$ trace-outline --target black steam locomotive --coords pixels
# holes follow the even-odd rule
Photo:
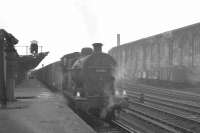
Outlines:
[[[69,99],[69,105],[73,107],[76,110],[82,111],[86,112],[90,114],[94,114],[101,118],[109,120],[114,119],[116,112],[118,112],[123,108],[127,106],[127,99],[125,90],[120,90],[115,88],[115,74],[116,62],[111,56],[107,54],[102,52],[102,44],[100,43],[93,44],[94,50],[90,48],[83,48],[81,53],[77,52],[65,55],[61,59],[61,61],[51,64],[39,70],[35,71],[36,76],[42,81],[49,86],[56,88],[57,90],[61,90],[65,96]]]

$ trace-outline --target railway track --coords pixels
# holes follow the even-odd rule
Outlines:
[[[129,110],[133,111],[134,112],[139,112],[143,115],[162,123],[164,123],[173,127],[176,129],[180,129],[184,131],[185,132],[190,132],[199,133],[200,131],[200,122],[196,120],[184,117],[183,116],[178,114],[178,112],[173,112],[173,113],[167,110],[161,109],[163,108],[158,108],[147,105],[142,104],[135,102],[130,101],[131,105],[130,104]]]
[[[115,124],[120,127],[126,130],[130,133],[143,133],[139,130],[135,129],[130,126],[128,126],[130,125],[126,122],[123,123],[122,121],[114,120],[113,119],[112,123]]]
[[[148,87],[144,88],[144,87],[135,89],[135,85],[134,88],[127,88],[127,93],[128,91],[129,97],[130,97],[134,99],[137,98],[137,99],[141,99],[141,94],[145,95],[143,96],[146,103],[147,102],[156,105],[158,105],[176,109],[185,112],[190,113],[191,117],[200,117],[200,106],[199,102],[193,102],[197,100],[198,99],[194,99],[198,96],[199,97],[200,95],[197,94],[197,95],[193,94],[192,96],[191,95],[189,92],[188,96],[185,96],[187,93],[186,94],[182,92],[178,91],[175,91],[176,94],[172,95],[170,94],[174,91],[170,92],[168,92],[168,90],[166,95],[166,90],[163,91],[163,89],[153,88],[153,92],[152,90],[151,92],[147,91],[152,89]],[[188,101],[184,99],[184,97],[190,97],[189,99],[193,99]],[[183,98],[184,100],[180,100],[180,98]],[[194,95],[196,96],[194,97],[192,97]],[[183,96],[181,95],[184,94]],[[137,90],[139,89],[139,91]],[[158,89],[158,93],[157,91]],[[176,96],[178,97],[175,97]]]
[[[133,121],[140,115],[142,120],[143,118],[143,123],[147,122],[151,124],[152,126],[152,122],[155,127],[150,130],[154,131],[158,128],[162,127],[162,129],[173,129],[167,132],[193,133],[199,133],[200,131],[200,104],[197,102],[200,100],[200,96],[192,93],[186,93],[178,91],[169,90],[169,91],[165,89],[161,89],[154,87],[143,85],[137,85],[129,84],[125,86],[123,83],[121,87],[126,88],[128,96],[129,96],[130,100],[130,105],[128,109],[129,114],[123,113],[122,118],[127,115],[129,116],[125,118]],[[140,100],[141,102],[141,97],[144,103],[139,103]],[[147,123],[145,126],[149,127]],[[132,119],[131,116],[135,116]],[[142,128],[145,128],[144,125]],[[175,131],[172,130],[177,130]]]
[[[162,122],[158,121],[147,115],[145,115],[138,111],[131,110],[129,109],[130,110],[125,110],[121,112],[121,117],[120,115],[119,121],[125,122],[124,121],[129,123],[130,125],[131,126],[135,128],[136,129],[140,129],[138,130],[142,132],[140,133],[184,133],[193,133],[188,131],[187,131],[184,129],[178,128],[180,129],[175,128],[172,126]]]
[[[95,116],[87,114],[83,112],[79,112],[78,115],[89,125],[98,133],[140,133],[139,131],[132,128],[125,124],[118,121],[116,121],[106,122],[102,120]]]
[[[155,87],[142,84],[136,84],[129,82],[123,82],[118,84],[118,86],[121,88],[128,88],[129,90],[133,90],[137,92],[146,93],[150,94],[157,95],[165,97],[174,99],[179,100],[186,101],[190,101],[197,104],[200,108],[199,100],[200,102],[200,93],[199,95],[194,93],[188,92],[186,92],[174,90]]]
[[[180,111],[186,112],[190,114],[195,116],[199,116],[200,118],[200,107],[195,105],[196,104],[191,104],[187,103],[187,101],[174,100],[166,98],[165,98],[158,96],[148,94],[144,94],[144,99],[143,99],[145,103],[150,104],[153,106],[155,106],[159,105],[161,107],[166,107],[176,109]],[[136,101],[140,101],[141,97],[141,93],[134,92],[130,91],[127,91],[129,97],[134,100]]]
[[[150,91],[145,91],[149,89],[149,87],[143,88],[145,87],[135,89],[135,86],[134,86],[131,88],[127,88],[127,91],[130,98],[139,100],[140,98],[141,100],[141,94],[142,94],[144,99],[143,99],[146,103],[150,103],[155,105],[159,105],[162,107],[166,107],[175,109],[180,111],[189,113],[191,115],[188,117],[196,117],[197,119],[200,118],[200,104],[196,102],[192,101],[184,100],[180,100],[180,97],[184,97],[186,95],[181,96],[182,92],[179,94],[179,90],[176,95],[178,95],[179,99],[173,96],[173,99],[167,90],[167,94],[165,94],[166,90],[165,90],[162,92],[160,91],[164,89],[158,89],[159,93],[159,95],[157,92],[155,88],[154,87],[154,91],[148,92]],[[192,98],[190,95],[186,97],[188,97]],[[199,95],[194,95],[197,96]],[[194,96],[193,98],[195,99]],[[134,87],[134,89],[132,88]]]

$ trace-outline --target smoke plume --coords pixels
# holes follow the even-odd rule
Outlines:
[[[83,18],[84,23],[86,26],[88,33],[91,38],[91,39],[95,39],[97,32],[97,17],[92,9],[92,0],[76,0],[75,5],[75,6],[81,14]]]

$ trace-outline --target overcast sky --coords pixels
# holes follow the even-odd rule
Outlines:
[[[4,28],[20,40],[17,46],[30,45],[30,40],[38,40],[39,45],[43,45],[43,51],[50,51],[50,53],[42,63],[46,65],[60,59],[64,55],[71,52],[80,51],[82,47],[92,46],[90,45],[95,42],[100,42],[104,44],[103,51],[107,52],[112,47],[116,46],[116,34],[121,33],[121,44],[146,37],[185,26],[200,22],[200,2],[197,0],[0,0],[0,28]]]

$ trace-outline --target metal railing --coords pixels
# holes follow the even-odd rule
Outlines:
[[[17,51],[19,55],[30,55],[31,54],[30,50],[30,46],[26,45],[22,46],[15,46],[15,48]],[[42,52],[43,50],[43,46],[38,46],[38,53]]]

